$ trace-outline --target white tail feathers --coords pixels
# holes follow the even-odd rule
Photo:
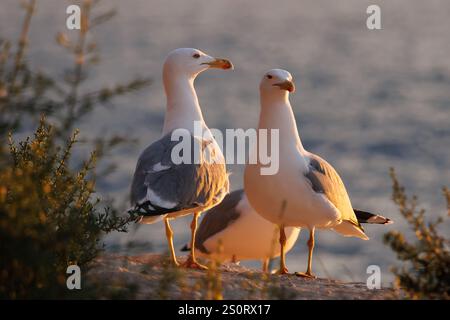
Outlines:
[[[363,230],[354,224],[349,221],[345,220],[343,220],[340,224],[334,227],[333,230],[346,237],[356,237],[365,240],[369,240],[369,237],[365,234]]]

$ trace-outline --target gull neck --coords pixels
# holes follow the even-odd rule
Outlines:
[[[204,121],[194,86],[195,75],[190,77],[185,75],[173,74],[164,70],[163,77],[164,87],[167,101],[166,108],[166,112],[163,130],[163,135],[164,135],[178,128],[183,128],[193,132],[194,125],[194,121],[201,121],[204,125]]]

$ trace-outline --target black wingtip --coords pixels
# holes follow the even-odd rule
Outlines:
[[[127,210],[127,214],[129,215],[130,219],[130,221],[132,221],[136,223],[139,223],[141,221],[142,217],[134,208],[130,208],[132,209]]]
[[[354,209],[355,214],[359,223],[374,224],[383,224],[381,225],[388,224],[392,224],[393,220],[380,215],[371,213],[369,212],[356,209]]]
[[[190,251],[190,247],[189,249],[188,244],[185,244],[180,250],[181,252],[185,252]]]

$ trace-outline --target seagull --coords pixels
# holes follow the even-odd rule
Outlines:
[[[258,129],[279,130],[278,150],[271,150],[271,152],[279,152],[279,170],[275,174],[269,175],[261,174],[261,170],[265,165],[258,160],[256,164],[246,164],[244,178],[244,189],[250,204],[261,216],[275,224],[279,227],[280,259],[280,274],[287,274],[288,270],[285,263],[286,227],[297,227],[309,229],[309,238],[308,242],[309,252],[307,269],[305,273],[295,273],[300,276],[313,278],[312,267],[312,256],[314,245],[315,228],[332,229],[347,237],[355,237],[365,240],[369,239],[356,216],[344,184],[335,169],[326,161],[320,157],[304,149],[297,128],[295,119],[289,99],[289,93],[294,92],[295,87],[291,74],[285,70],[277,69],[272,69],[265,74],[260,83],[260,96],[261,108]],[[272,145],[269,134],[267,145]]]
[[[164,219],[165,229],[172,262],[179,267],[175,253],[173,243],[173,232],[170,226],[169,220],[177,217],[193,214],[191,226],[191,243],[195,243],[195,235],[199,216],[206,210],[220,203],[229,190],[229,181],[222,152],[204,121],[194,86],[194,81],[198,74],[210,68],[233,69],[232,63],[226,59],[214,58],[197,49],[187,48],[179,48],[169,53],[165,61],[163,69],[163,81],[167,102],[165,119],[161,138],[150,145],[141,154],[137,163],[131,187],[131,202],[132,208],[128,211],[139,216],[139,222],[149,224]],[[183,267],[205,269],[206,267],[198,263],[196,259],[194,245],[191,252]],[[179,150],[179,145],[183,142],[192,147],[187,150],[183,149]],[[186,155],[189,161],[174,159],[175,154],[185,159]],[[200,125],[201,130],[200,134],[194,129]],[[188,135],[179,137],[180,132]],[[202,157],[206,153],[209,157]],[[189,141],[180,140],[184,138]]]
[[[195,246],[199,256],[222,262],[237,262],[243,260],[260,260],[262,264],[262,272],[268,272],[269,260],[280,256],[280,247],[276,246],[277,238],[277,226],[259,215],[250,205],[243,189],[238,189],[227,195],[220,204],[206,212],[197,230]],[[354,209],[355,215],[360,223],[375,224],[391,224],[392,220],[383,216],[365,211]],[[300,233],[300,228],[294,227],[285,227],[286,238],[285,253],[289,252],[293,247]],[[181,250],[186,251],[191,249],[187,243]]]
[[[222,262],[237,262],[241,260],[261,260],[263,272],[267,272],[270,259],[280,256],[279,246],[276,245],[277,239],[277,226],[265,219],[255,212],[248,202],[243,189],[234,191],[227,195],[221,203],[206,212],[201,222],[197,232],[195,246],[200,256]],[[300,229],[295,227],[288,227],[285,231],[287,239],[285,249],[287,253],[294,245],[300,233]],[[181,251],[187,251],[190,247],[186,244]]]

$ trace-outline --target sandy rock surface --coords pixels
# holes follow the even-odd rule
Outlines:
[[[392,288],[384,288],[377,290],[369,290],[364,283],[352,283],[320,278],[314,279],[305,279],[292,274],[285,276],[262,274],[260,270],[250,269],[234,264],[225,264],[217,268],[212,268],[208,271],[174,268],[166,262],[166,258],[160,255],[150,254],[135,256],[124,256],[107,254],[100,257],[93,264],[88,274],[87,283],[101,288],[105,293],[101,298],[150,299],[209,299],[221,297],[225,299],[364,299],[394,299],[398,297]],[[184,261],[186,257],[181,257],[180,262]]]

